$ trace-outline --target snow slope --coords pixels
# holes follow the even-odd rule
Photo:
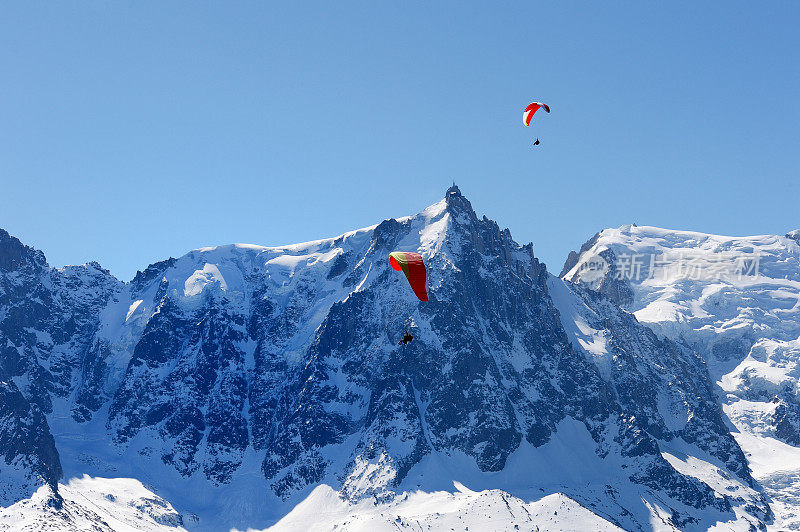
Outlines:
[[[386,532],[401,530],[485,530],[504,531],[527,530],[567,531],[590,530],[601,532],[622,531],[619,527],[598,516],[574,500],[560,493],[547,495],[529,503],[499,490],[473,491],[456,482],[456,492],[406,493],[391,502],[377,505],[370,501],[363,501],[354,505],[341,500],[329,486],[320,486],[278,523],[266,530],[273,532],[295,532],[341,530]]]
[[[52,492],[49,486],[43,486],[32,496],[0,510],[0,529],[22,531],[54,530],[75,532],[87,530],[117,532],[177,532],[184,531],[181,517],[170,504],[147,489],[138,480],[119,478],[92,478],[85,476],[80,479],[73,479],[67,484],[59,484],[58,490],[63,501],[57,506],[52,504]]]

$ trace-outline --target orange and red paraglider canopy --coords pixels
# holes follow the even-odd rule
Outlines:
[[[550,109],[548,105],[540,102],[533,102],[525,108],[523,115],[523,122],[525,126],[529,126],[534,114],[542,107],[547,113],[550,113]]]
[[[396,251],[389,254],[389,263],[394,270],[403,271],[411,287],[418,298],[422,301],[428,301],[426,269],[422,258],[420,254],[412,252],[400,252]]]

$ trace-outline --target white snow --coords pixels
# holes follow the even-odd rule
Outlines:
[[[550,494],[528,501],[513,496],[500,490],[472,491],[455,482],[457,490],[453,492],[442,491],[429,493],[420,491],[405,493],[388,502],[376,504],[371,499],[352,505],[339,498],[337,493],[327,485],[319,486],[287,516],[267,530],[271,532],[294,532],[342,530],[372,532],[407,530],[450,530],[501,531],[530,530],[567,531],[590,530],[599,532],[624,530],[595,514],[571,498],[561,493]]]
[[[607,332],[600,327],[595,328],[590,325],[590,321],[598,321],[602,318],[588,307],[566,282],[551,275],[548,279],[548,289],[554,304],[558,310],[561,317],[561,322],[570,340],[576,349],[592,355],[594,362],[604,378],[608,379],[610,370],[609,366],[613,362],[612,355],[607,348]]]
[[[6,508],[0,508],[0,529],[23,531],[51,530],[60,531],[95,530],[121,532],[173,532],[186,531],[181,525],[182,520],[171,504],[144,487],[138,480],[126,478],[94,478],[86,476],[72,479],[67,484],[59,484],[59,492],[63,498],[63,505],[60,510],[47,503],[52,496],[51,488],[43,485],[31,498],[20,501]]]
[[[227,292],[228,286],[217,265],[205,263],[201,270],[197,270],[184,282],[184,296],[189,297],[200,294],[206,286],[217,282],[222,290]]]
[[[125,322],[129,321],[131,317],[136,311],[143,302],[143,301],[144,300],[141,299],[134,301],[130,306],[126,315]]]

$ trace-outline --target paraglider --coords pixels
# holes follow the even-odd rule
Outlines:
[[[412,252],[402,252],[396,251],[389,254],[389,263],[394,270],[403,272],[412,290],[419,300],[424,302],[428,302],[427,285],[427,275],[424,262],[420,254]],[[405,345],[412,341],[414,337],[407,331],[397,345]]]
[[[530,126],[533,116],[541,107],[547,112],[545,113],[550,113],[550,109],[548,105],[540,102],[533,102],[524,109],[523,116],[523,122],[525,126]],[[533,144],[533,146],[538,146],[540,143],[538,137]]]

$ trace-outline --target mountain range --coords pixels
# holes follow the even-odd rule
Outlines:
[[[201,249],[148,266],[125,284],[96,263],[52,269],[43,253],[0,231],[0,527],[37,530],[45,523],[58,530],[218,530],[222,529],[321,530],[474,529],[513,530],[762,530],[800,525],[800,424],[796,365],[800,355],[800,234],[735,238],[630,225],[600,232],[569,256],[559,277],[492,220],[479,216],[455,185],[441,201],[412,216],[394,219],[328,239],[276,248],[238,244]],[[427,266],[429,302],[418,302],[402,275],[390,268],[386,257],[393,250],[420,252]],[[406,330],[415,337],[407,346],[397,345]]]

